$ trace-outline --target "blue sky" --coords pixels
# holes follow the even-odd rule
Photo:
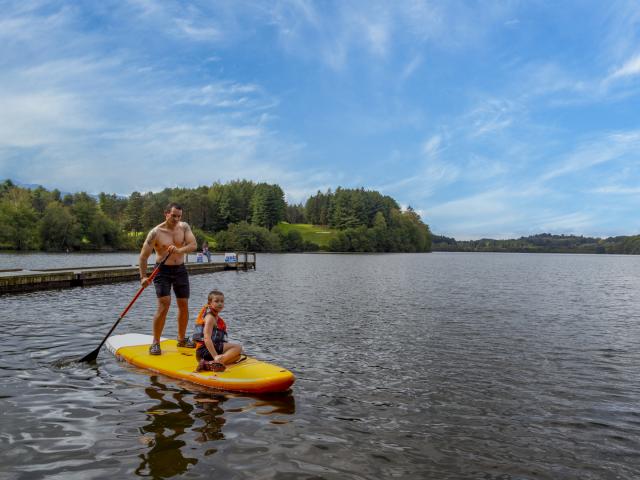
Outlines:
[[[509,238],[544,232],[605,236],[640,234],[640,3],[636,1],[358,1],[184,1],[158,0],[45,2],[0,0],[0,178],[69,191],[107,192],[125,195],[177,186],[190,187],[241,178],[281,184],[289,202],[300,202],[318,190],[338,187],[375,189],[415,208],[435,233],[462,238]]]

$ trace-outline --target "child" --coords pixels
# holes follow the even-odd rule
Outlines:
[[[196,343],[196,357],[199,362],[197,370],[225,371],[225,365],[233,363],[239,359],[242,351],[241,345],[227,342],[227,330],[225,322],[218,314],[224,309],[224,293],[213,289],[208,296],[208,303],[201,310],[196,320],[195,331],[192,338]]]

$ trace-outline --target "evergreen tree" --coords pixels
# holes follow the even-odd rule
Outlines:
[[[71,207],[71,211],[78,221],[83,239],[88,240],[90,228],[97,212],[97,203],[95,199],[90,196],[85,192],[81,192],[73,195],[73,201]]]
[[[142,205],[140,219],[142,232],[146,233],[164,220],[164,210],[167,204],[170,203],[169,197],[171,192],[166,189],[158,195],[151,192],[146,192],[142,198]]]
[[[124,211],[124,228],[129,231],[134,232],[140,232],[143,230],[142,225],[142,214],[144,203],[142,196],[139,192],[135,191],[131,193]]]
[[[254,225],[251,225],[246,222],[241,222],[237,224],[231,224],[227,230],[219,232],[215,237],[218,248],[222,250],[251,251],[280,251],[280,244],[278,236],[265,228]]]
[[[33,208],[31,196],[27,190],[17,187],[12,186],[5,182],[5,187],[0,198],[0,243],[10,248],[18,250],[26,250],[38,248],[40,243],[40,238],[38,230],[38,218],[36,210]]]
[[[109,194],[101,192],[98,197],[98,204],[101,211],[111,219],[117,222],[123,222],[124,212],[128,202],[125,198],[121,198],[114,194]]]
[[[286,208],[285,218],[288,223],[295,224],[305,223],[306,219],[305,218],[305,207],[301,204],[296,205],[287,205]]]
[[[252,216],[251,218],[252,224],[264,227],[270,229],[285,218],[285,207],[284,194],[280,186],[263,183],[256,186],[251,202],[252,206]]]

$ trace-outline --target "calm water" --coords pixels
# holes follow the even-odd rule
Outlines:
[[[123,265],[138,265],[139,253],[128,252],[120,253],[50,253],[32,252],[13,254],[0,252],[0,270],[17,269],[31,270],[48,269],[93,267]],[[212,262],[220,262],[224,261],[223,255],[212,253]],[[196,254],[189,254],[188,260],[192,262],[196,262]],[[148,260],[149,263],[155,263],[155,257],[153,254]]]
[[[436,253],[420,255],[258,255],[258,270],[192,276],[192,313],[213,287],[225,291],[231,338],[244,344],[246,352],[294,370],[298,379],[291,393],[267,398],[211,392],[120,363],[105,350],[93,366],[68,361],[93,351],[138,288],[131,283],[0,297],[0,379],[0,478],[35,479],[42,478],[79,479],[129,477],[328,479],[631,479],[640,477],[640,257],[618,256]],[[152,291],[145,292],[115,332],[149,332],[155,301]],[[172,308],[164,334],[175,335],[175,312]],[[0,268],[7,265],[28,257],[0,255]],[[86,264],[98,265],[93,255]]]

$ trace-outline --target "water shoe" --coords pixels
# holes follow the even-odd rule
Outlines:
[[[186,337],[184,339],[180,340],[177,341],[177,347],[188,348],[196,348],[196,344],[190,338]]]

